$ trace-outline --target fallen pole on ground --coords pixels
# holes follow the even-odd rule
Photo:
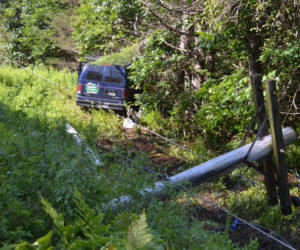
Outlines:
[[[140,194],[147,196],[147,198],[162,196],[165,190],[168,185],[177,185],[184,182],[188,182],[195,186],[211,180],[246,164],[243,161],[253,143],[249,143],[249,144],[224,154],[177,174],[170,177],[165,181],[159,181],[155,183],[153,187],[148,187],[140,191]],[[257,161],[269,155],[272,151],[272,139],[271,134],[256,141],[247,158],[249,162]],[[286,127],[282,131],[285,146],[289,145],[297,140],[297,136],[295,132],[292,128]],[[109,203],[113,208],[117,208],[133,201],[131,195],[125,195],[114,199]]]
[[[103,163],[97,159],[97,158],[93,150],[87,145],[83,139],[78,133],[70,124],[67,123],[65,124],[66,132],[72,135],[75,139],[77,144],[80,145],[84,145],[86,153],[87,153],[91,156],[93,160],[95,165],[103,166]]]

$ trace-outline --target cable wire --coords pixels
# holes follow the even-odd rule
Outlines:
[[[160,134],[149,129],[148,128],[141,125],[136,122],[133,121],[135,125],[153,134],[162,139],[183,149],[207,161],[208,160],[209,160],[208,158],[195,152],[188,148],[172,140],[161,135]],[[115,115],[119,117],[122,119],[125,118],[117,114]]]
[[[242,222],[246,225],[247,225],[253,229],[261,233],[267,237],[273,240],[289,249],[293,250],[297,250],[293,247],[284,239],[284,241],[276,238],[270,234],[265,232],[259,228],[255,225],[230,212],[226,209],[220,206],[209,200],[198,194],[194,194],[194,196],[202,200],[203,202],[208,204],[222,211],[232,217]],[[171,182],[169,183],[174,183],[174,185],[186,191],[189,191],[189,189],[185,186],[179,183],[175,183],[168,175],[164,174],[163,177],[167,180]],[[150,172],[154,173],[160,176],[162,176],[161,174],[153,170],[152,170],[148,172]],[[274,232],[273,231],[265,227],[261,226],[259,226],[270,231],[270,232]],[[279,237],[283,239],[283,237],[281,236]]]
[[[238,147],[241,147],[245,142],[246,138],[249,134],[251,129],[253,129],[255,125],[256,120],[258,116],[261,111],[262,107],[260,105],[258,109],[258,110],[255,115],[255,116],[252,120],[248,127],[247,128],[246,132],[240,143]]]
[[[201,155],[182,145],[178,143],[174,142],[174,141],[159,134],[149,129],[138,124],[136,125],[147,131],[167,141],[170,143],[175,145],[195,155],[207,161],[208,160],[210,160],[204,156]]]
[[[234,218],[237,219],[250,227],[263,234],[267,237],[275,241],[285,247],[292,250],[296,250],[295,248],[291,246],[292,245],[286,242],[288,241],[285,240],[283,241],[276,238],[270,234],[265,232],[253,224],[250,223],[238,216],[230,212],[226,209],[205,198],[198,194],[195,194],[195,196],[202,200],[204,202],[224,212]],[[185,190],[188,191],[188,188],[180,184],[177,184]],[[270,231],[272,231],[271,229]]]
[[[15,61],[11,59],[4,55],[0,54],[0,56],[6,59],[12,63],[18,66],[35,75],[51,83],[56,85],[57,86],[61,88],[69,91],[69,90],[57,83],[51,80],[50,80],[43,76],[31,70]]]
[[[62,89],[67,90],[65,91],[70,91],[70,90],[59,84],[47,78],[42,75],[39,74],[32,70],[31,70],[15,61],[4,55],[0,54],[0,56],[6,59],[12,63],[20,67],[34,75],[39,77],[57,86]],[[83,96],[81,96],[82,99],[87,101],[91,101]]]

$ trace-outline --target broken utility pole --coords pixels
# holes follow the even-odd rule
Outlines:
[[[235,169],[244,165],[243,161],[253,143],[249,143],[249,144],[219,156],[187,170],[170,177],[165,181],[156,182],[153,187],[148,187],[139,191],[140,194],[149,198],[165,195],[163,194],[168,185],[174,185],[180,188],[180,184],[187,182],[195,186],[208,181],[225,174]],[[271,134],[262,138],[255,143],[247,158],[251,162],[259,160],[269,155],[272,151],[272,139]],[[285,146],[287,146],[297,140],[297,136],[294,130],[290,127],[282,129],[283,138]],[[112,200],[109,205],[113,208],[117,208],[133,201],[131,196],[127,195],[124,195],[120,197]]]

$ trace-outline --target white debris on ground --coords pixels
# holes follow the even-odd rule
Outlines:
[[[135,123],[129,118],[125,118],[123,122],[123,127],[126,129],[132,129],[136,127],[137,126],[136,123]]]

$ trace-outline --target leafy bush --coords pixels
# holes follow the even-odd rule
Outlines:
[[[195,120],[200,129],[204,134],[216,136],[222,140],[229,140],[234,135],[245,129],[251,120],[254,114],[254,110],[251,99],[251,86],[246,76],[245,78],[243,70],[235,73],[235,74],[224,76],[221,82],[217,82],[213,80],[208,80],[196,94],[196,98],[204,103],[196,115]]]
[[[6,9],[4,23],[6,30],[10,35],[6,44],[5,45],[6,49],[12,57],[23,60],[27,62],[33,62],[37,60],[44,60],[55,53],[55,48],[50,38],[49,22],[53,16],[60,8],[60,1],[47,1],[49,0],[41,1],[13,0],[15,1],[10,1],[9,8]]]

